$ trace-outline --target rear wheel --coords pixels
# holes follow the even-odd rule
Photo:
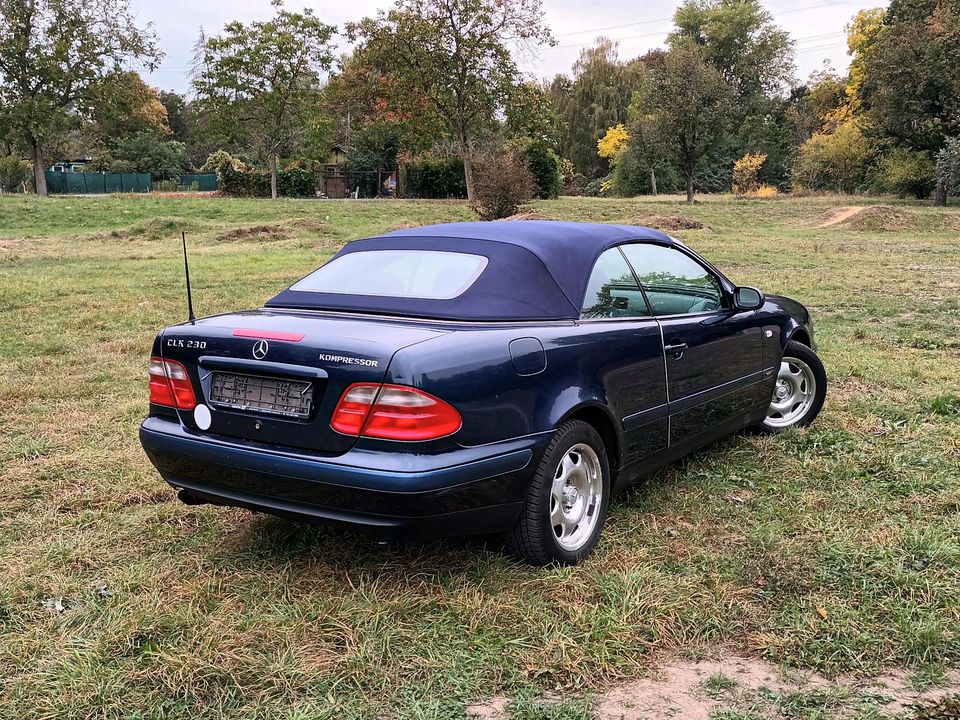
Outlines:
[[[812,423],[819,413],[825,400],[827,381],[824,365],[812,349],[795,341],[789,341],[784,351],[766,418],[759,427],[763,432],[774,433],[793,427],[803,427]]]
[[[507,538],[508,549],[518,558],[533,565],[576,564],[593,550],[599,538],[605,518],[610,494],[610,469],[603,442],[594,428],[585,422],[573,420],[565,423],[558,428],[546,449],[530,486],[521,515]]]

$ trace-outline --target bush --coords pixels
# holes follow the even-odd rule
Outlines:
[[[0,159],[0,192],[7,193],[20,192],[24,191],[26,184],[31,173],[32,166],[27,162],[22,161],[14,156],[7,156]]]
[[[472,209],[484,220],[501,219],[515,214],[524,204],[533,199],[536,189],[534,178],[526,164],[520,156],[508,150],[486,152],[473,161],[474,186],[474,197],[471,203]]]
[[[536,197],[543,199],[555,198],[559,195],[562,182],[560,172],[560,159],[548,143],[541,141],[534,141],[521,150],[520,157],[526,164],[533,177],[536,188]]]
[[[813,190],[835,190],[841,193],[853,193],[861,187],[864,179],[870,154],[870,147],[867,140],[855,123],[851,121],[839,126],[833,133],[819,133],[814,135],[801,146],[793,170],[793,181],[796,186]]]
[[[912,195],[918,199],[923,199],[928,197],[936,185],[936,166],[925,153],[901,148],[896,148],[881,159],[874,181],[875,189],[880,192],[887,192],[902,197]]]
[[[427,154],[415,157],[399,156],[399,186],[402,195],[407,197],[443,199],[454,198],[464,198],[467,194],[466,183],[462,159],[456,156]]]
[[[582,194],[585,196],[596,197],[605,196],[606,192],[605,188],[609,188],[612,185],[613,177],[611,173],[603,177],[591,180],[584,186]]]
[[[270,172],[265,170],[239,170],[228,164],[223,166],[219,176],[222,190],[224,194],[241,197],[271,197]],[[277,172],[277,191],[279,196],[288,197],[315,197],[317,193],[317,182],[316,175],[310,171],[300,168],[291,168]]]
[[[562,194],[570,196],[578,196],[583,194],[588,181],[585,175],[581,173],[574,173],[564,179],[563,183]]]
[[[757,189],[749,194],[750,197],[765,199],[766,198],[771,198],[779,196],[779,190],[776,185],[762,184],[757,187]]]
[[[301,168],[293,167],[277,172],[277,185],[278,195],[289,197],[316,197],[318,188],[316,175],[311,171]]]
[[[760,153],[747,153],[733,164],[732,179],[732,190],[735,195],[750,195],[756,193],[760,185],[758,177],[761,169],[767,158],[766,154]]]
[[[619,154],[611,175],[613,193],[622,197],[630,197],[651,192],[650,175],[649,170],[629,147]]]
[[[217,174],[222,184],[223,178],[223,173],[226,168],[238,171],[244,171],[248,169],[246,165],[240,160],[234,157],[225,150],[221,149],[210,154],[197,172],[208,173],[213,172]]]

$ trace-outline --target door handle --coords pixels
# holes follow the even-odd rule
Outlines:
[[[683,352],[687,350],[689,346],[684,342],[679,342],[673,343],[664,346],[664,351],[678,359],[682,356]]]

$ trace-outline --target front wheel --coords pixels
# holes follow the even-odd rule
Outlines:
[[[803,427],[812,423],[821,410],[826,396],[827,380],[824,367],[818,356],[811,348],[795,341],[789,341],[784,351],[766,418],[759,426],[760,430],[769,433],[776,433],[792,427]]]
[[[587,423],[574,420],[565,423],[559,427],[545,450],[530,487],[519,519],[507,537],[508,549],[519,559],[537,566],[553,564],[573,565],[588,555],[597,544],[605,518],[611,489],[609,464],[604,445],[597,431]]]

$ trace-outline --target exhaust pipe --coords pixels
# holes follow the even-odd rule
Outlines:
[[[201,499],[184,489],[180,489],[177,494],[178,499],[185,504],[193,506],[208,504],[206,500]]]

